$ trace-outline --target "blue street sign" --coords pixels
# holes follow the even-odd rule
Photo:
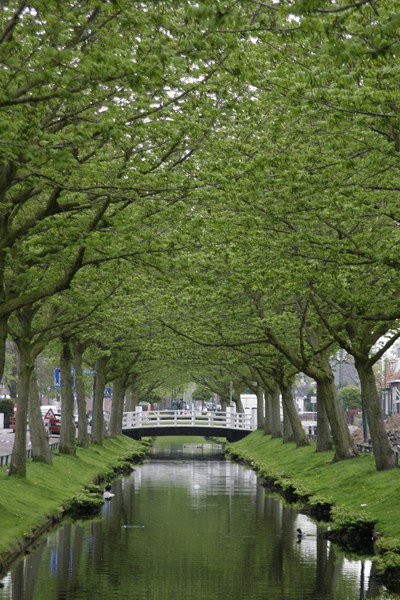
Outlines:
[[[59,368],[55,368],[54,371],[54,388],[56,389],[60,389],[61,387],[61,369]],[[75,388],[75,369],[73,368],[71,369],[72,381],[72,387]]]
[[[55,368],[54,371],[54,388],[59,389],[60,389],[61,385],[61,373],[60,368]]]
[[[104,392],[104,398],[112,398],[112,388],[110,387],[105,387]]]

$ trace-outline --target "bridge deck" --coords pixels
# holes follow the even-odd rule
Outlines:
[[[231,412],[214,412],[205,414],[195,410],[187,410],[177,411],[172,410],[168,411],[154,411],[150,412],[142,411],[123,413],[123,433],[136,439],[146,436],[150,437],[172,435],[225,437],[230,441],[236,441],[252,432],[256,427],[251,415]]]

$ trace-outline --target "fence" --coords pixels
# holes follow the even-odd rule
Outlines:
[[[11,458],[11,454],[7,455],[0,456],[0,467],[9,465]],[[53,442],[55,443],[50,443],[49,446],[51,451],[57,450],[59,447],[59,442]],[[28,449],[26,452],[26,458],[30,459],[31,457],[32,459],[32,449]]]
[[[226,412],[209,412],[204,415],[201,411],[189,410],[176,410],[154,411],[149,412],[145,411],[127,412],[123,414],[123,431],[126,429],[136,429],[159,428],[171,426],[178,427],[202,427],[230,429],[249,431],[256,430],[255,416],[246,413]]]

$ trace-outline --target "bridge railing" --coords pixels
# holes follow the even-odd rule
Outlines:
[[[218,428],[235,429],[251,431],[256,428],[252,415],[244,413],[226,412],[209,412],[204,414],[200,411],[196,410],[166,410],[162,411],[148,411],[127,412],[123,413],[123,429],[139,429],[148,427],[181,426],[185,426]]]

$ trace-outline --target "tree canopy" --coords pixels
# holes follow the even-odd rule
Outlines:
[[[246,0],[133,2],[129,0],[83,1],[12,0],[0,7],[0,332],[0,373],[3,369],[6,337],[20,338],[21,317],[31,310],[30,339],[79,345],[90,363],[103,359],[106,379],[150,391],[167,380],[207,382],[213,392],[234,381],[236,390],[250,382],[284,387],[301,371],[317,380],[321,420],[325,407],[339,458],[351,457],[353,449],[341,422],[329,359],[340,347],[353,356],[359,373],[378,469],[393,468],[393,455],[385,445],[380,404],[371,367],[399,336],[399,181],[398,154],[400,149],[398,0],[286,0],[271,3]]]

